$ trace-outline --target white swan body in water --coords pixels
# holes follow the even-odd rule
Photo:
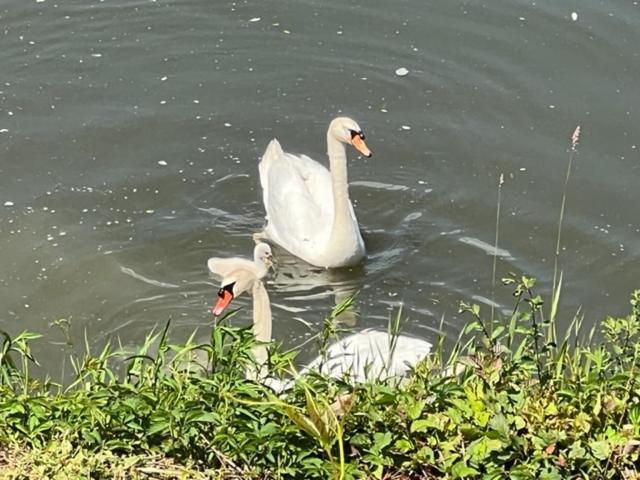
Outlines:
[[[334,378],[343,378],[346,374],[354,383],[361,383],[373,379],[383,379],[391,377],[402,377],[406,375],[423,359],[431,352],[432,344],[419,338],[405,335],[399,335],[394,339],[392,348],[392,340],[388,332],[374,329],[366,329],[360,332],[352,334],[337,341],[329,346],[324,357],[317,357],[300,371],[301,375],[310,371],[316,371]]]
[[[364,258],[365,248],[356,217],[349,197],[347,171],[346,144],[351,144],[365,156],[370,157],[371,153],[364,141],[364,135],[356,121],[346,117],[337,117],[330,123],[327,133],[327,148],[330,170],[304,154],[299,156],[284,152],[278,141],[274,139],[269,143],[259,165],[260,179],[263,191],[263,201],[266,212],[267,224],[261,236],[278,244],[294,255],[315,266],[330,268],[355,265]]]

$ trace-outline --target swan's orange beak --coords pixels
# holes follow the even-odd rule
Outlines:
[[[215,316],[219,316],[229,304],[230,304],[234,297],[233,293],[231,288],[223,287],[218,293],[218,299],[216,304],[211,310]]]
[[[351,143],[354,147],[355,148],[366,157],[371,157],[372,153],[367,146],[365,142],[361,137],[360,135],[354,135],[352,139],[351,138]]]

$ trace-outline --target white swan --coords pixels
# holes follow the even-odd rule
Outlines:
[[[316,371],[334,378],[342,379],[346,376],[354,383],[363,383],[368,380],[405,376],[423,359],[431,352],[432,344],[419,338],[405,335],[399,335],[394,339],[392,348],[392,339],[388,332],[374,329],[367,329],[340,339],[329,346],[324,357],[318,356],[301,370],[300,374]]]
[[[267,224],[263,232],[256,237],[269,239],[280,245],[294,255],[313,265],[328,268],[354,265],[361,261],[365,254],[365,249],[348,191],[346,150],[345,144],[351,144],[365,156],[370,157],[371,153],[364,141],[364,134],[356,122],[348,117],[337,117],[330,123],[327,133],[327,151],[329,158],[330,170],[305,155],[298,156],[284,152],[276,138],[269,143],[259,165],[260,179],[263,190],[263,201],[266,212]]]
[[[208,260],[207,265],[210,272],[217,276],[222,278],[222,282],[221,287],[218,293],[218,301],[212,310],[215,315],[220,315],[223,311],[233,299],[245,291],[253,288],[253,284],[265,276],[269,268],[272,264],[272,254],[270,246],[265,243],[258,243],[254,249],[254,257],[253,261],[242,258],[227,258],[213,257]]]

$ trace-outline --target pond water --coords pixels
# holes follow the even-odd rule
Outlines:
[[[513,272],[537,276],[541,293],[548,292],[552,282],[556,234],[572,131],[580,123],[583,133],[568,187],[560,264],[564,274],[561,321],[566,325],[580,305],[589,325],[608,313],[623,313],[630,290],[639,286],[640,226],[638,179],[640,174],[640,7],[637,1],[491,2],[401,0],[243,1],[3,0],[0,13],[0,328],[14,334],[26,328],[47,334],[35,349],[45,368],[55,373],[65,352],[63,333],[50,323],[63,317],[71,321],[71,341],[81,346],[85,334],[92,349],[110,340],[131,346],[141,343],[152,328],[172,318],[172,339],[186,338],[196,326],[205,336],[213,320],[209,310],[219,284],[208,276],[205,263],[209,256],[251,256],[252,236],[264,223],[257,164],[270,139],[276,137],[287,150],[325,161],[325,131],[332,117],[346,113],[361,123],[374,156],[367,160],[349,151],[350,192],[367,246],[367,260],[358,268],[327,271],[312,268],[276,249],[280,267],[266,281],[274,312],[273,337],[289,348],[303,344],[319,331],[324,316],[338,300],[357,290],[359,316],[346,319],[354,328],[383,327],[402,302],[405,332],[433,341],[441,323],[447,337],[455,340],[465,319],[456,314],[459,300],[491,304],[498,179],[503,174],[497,278]],[[249,324],[251,299],[244,295],[235,304],[244,307],[233,323]],[[512,303],[509,289],[497,286],[494,301],[507,309]],[[302,361],[316,354],[313,343],[304,345]]]

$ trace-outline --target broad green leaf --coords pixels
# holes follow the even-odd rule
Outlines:
[[[491,439],[487,437],[483,437],[469,444],[467,452],[471,459],[476,463],[480,463],[486,459],[492,452],[502,449],[503,443],[497,439]]]
[[[588,444],[593,454],[597,459],[601,460],[605,460],[610,457],[611,451],[610,444],[606,441],[602,440],[600,441],[593,441]]]
[[[459,461],[453,465],[451,469],[451,473],[453,476],[453,478],[465,478],[474,476],[479,474],[479,471],[471,467],[467,466],[464,461]]]
[[[407,413],[410,420],[415,420],[419,418],[426,404],[426,400],[420,400],[413,403],[407,407]]]

